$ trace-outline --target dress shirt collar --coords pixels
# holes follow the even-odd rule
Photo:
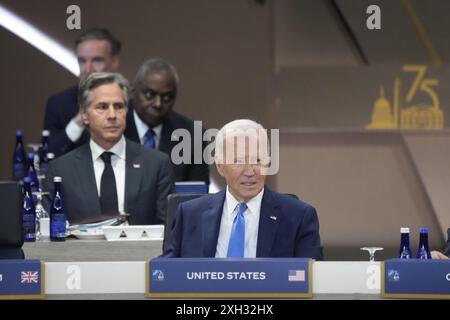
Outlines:
[[[97,160],[101,155],[103,152],[107,151],[111,152],[115,155],[124,160],[126,159],[126,141],[123,134],[121,138],[111,149],[107,150],[104,149],[97,144],[91,139],[90,140],[90,147],[93,161]]]
[[[261,207],[262,198],[264,193],[264,187],[258,194],[247,202],[246,202],[248,210],[250,213],[259,215]],[[236,207],[239,203],[235,198],[230,192],[228,187],[227,185],[226,194],[226,203],[228,211],[228,215],[229,214],[234,216],[234,211]]]
[[[138,135],[141,142],[145,140],[145,136],[149,128],[149,126],[143,121],[141,119],[135,110],[133,110],[133,115]],[[163,124],[160,124],[152,128],[155,133],[156,138],[159,139],[161,135],[162,128]]]

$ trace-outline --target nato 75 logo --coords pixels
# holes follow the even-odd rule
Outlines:
[[[161,270],[156,269],[152,271],[152,279],[156,281],[164,281],[165,277],[164,278],[164,274],[162,270]]]

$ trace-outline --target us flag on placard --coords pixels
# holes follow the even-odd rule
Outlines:
[[[22,271],[21,274],[21,283],[38,283],[38,271]]]
[[[288,281],[305,281],[305,270],[289,270],[288,277]]]

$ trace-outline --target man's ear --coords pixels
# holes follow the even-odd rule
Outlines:
[[[81,107],[80,110],[80,114],[83,122],[85,126],[88,126],[89,124],[89,122],[87,114],[86,108]]]
[[[216,162],[216,166],[217,170],[222,177],[224,177],[223,166],[224,165]]]
[[[114,72],[117,72],[118,68],[119,68],[120,62],[119,56],[115,55],[117,56],[113,56],[111,62],[112,60],[112,70],[114,70]]]

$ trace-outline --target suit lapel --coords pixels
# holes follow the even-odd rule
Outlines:
[[[78,149],[76,156],[79,161],[76,162],[74,177],[79,180],[79,185],[85,196],[83,198],[86,204],[86,207],[91,208],[93,213],[101,213],[101,211],[94,171],[91,150],[88,142]]]
[[[280,221],[282,218],[282,213],[279,207],[278,202],[274,199],[273,192],[265,186],[261,206],[258,235],[257,248],[256,257],[269,257],[270,255]]]
[[[225,197],[225,190],[220,192],[211,198],[209,205],[209,209],[202,213],[202,240],[204,244],[203,253],[204,257],[213,257],[215,256],[220,226],[221,219]]]
[[[159,150],[170,155],[172,148],[171,134],[173,130],[172,125],[170,119],[171,114],[169,114],[168,120],[164,121],[161,132],[161,136],[158,149]]]
[[[125,197],[124,208],[126,213],[130,213],[130,208],[132,208],[133,200],[133,195],[138,195],[141,185],[141,181],[143,174],[144,167],[140,157],[139,145],[134,144],[127,140],[126,147],[126,161],[125,184]]]
[[[126,118],[126,128],[124,134],[128,139],[140,144],[140,140],[134,119],[134,109],[132,101],[131,103],[130,101],[129,106]]]

